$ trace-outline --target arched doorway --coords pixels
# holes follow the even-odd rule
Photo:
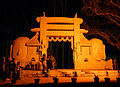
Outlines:
[[[56,61],[56,68],[59,69],[73,69],[74,68],[73,59],[73,51],[71,47],[71,42],[67,41],[66,42],[62,41],[61,42],[55,41],[57,42],[52,41],[50,43],[49,41],[48,54],[49,55],[53,55],[55,57]]]

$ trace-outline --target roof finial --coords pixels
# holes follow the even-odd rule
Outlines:
[[[45,12],[43,12],[43,17],[45,17]]]
[[[77,18],[77,13],[76,11],[75,18]]]

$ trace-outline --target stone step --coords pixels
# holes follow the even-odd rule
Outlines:
[[[51,70],[48,72],[49,76],[57,77],[55,76],[60,77],[70,77],[75,76],[75,72],[77,76],[80,77],[95,76],[99,76],[103,77],[108,76],[112,76],[117,77],[119,75],[118,70],[81,70],[67,69],[54,69],[56,70]],[[29,77],[27,78],[37,77],[41,77],[45,75],[41,73],[43,72],[42,71],[28,70],[22,70],[21,73],[20,77],[22,78]]]
[[[63,69],[57,69],[55,70],[50,70],[50,73],[48,73],[52,76],[74,76],[75,71],[78,77],[79,76],[104,76],[102,77],[107,76],[112,76],[116,77],[119,76],[118,70],[75,70],[71,69],[73,70],[65,69],[61,70]]]
[[[43,76],[42,71],[29,70],[21,70],[20,74],[20,78],[27,78],[25,77],[30,78],[35,77],[39,77]]]
[[[94,76],[94,74],[93,73],[89,73],[81,71],[82,70],[77,71],[71,70],[72,71],[68,70],[64,71],[66,70],[51,70],[49,74],[51,76],[65,76],[66,78],[66,76],[70,77],[75,76],[75,71],[78,77],[79,76]]]

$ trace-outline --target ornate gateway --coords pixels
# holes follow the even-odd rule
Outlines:
[[[30,39],[26,37],[20,37],[15,40],[11,46],[11,57],[15,58],[16,63],[17,62],[20,61],[21,65],[22,66],[24,67],[31,62],[34,65],[41,62],[40,61],[40,60],[43,54],[46,54],[47,56],[47,51],[49,47],[49,43],[52,41],[54,42],[58,41],[59,42],[63,41],[64,42],[69,41],[71,44],[71,48],[73,51],[73,56],[72,60],[74,65],[74,69],[104,69],[109,68],[107,69],[112,69],[112,63],[111,61],[108,67],[106,64],[105,58],[106,60],[105,51],[105,46],[101,40],[94,38],[90,40],[86,39],[83,34],[88,32],[88,30],[82,29],[80,29],[80,24],[84,21],[80,18],[77,18],[77,14],[76,13],[75,18],[61,17],[46,17],[44,12],[44,15],[41,17],[37,17],[36,21],[40,23],[40,28],[35,28],[30,30],[33,32],[36,32],[36,34]]]

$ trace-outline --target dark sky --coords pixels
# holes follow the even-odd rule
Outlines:
[[[29,33],[26,32],[28,31],[32,28],[37,27],[39,27],[39,24],[37,24],[36,19],[36,17],[41,16],[42,16],[43,12],[44,11],[45,11],[47,16],[61,16],[74,17],[74,15],[77,10],[77,8],[79,8],[80,8],[81,4],[80,6],[80,1],[75,2],[72,0],[63,0],[59,1],[61,0],[22,0],[24,1],[20,0],[10,0],[6,1],[6,0],[5,1],[1,3],[0,13],[1,23],[0,22],[2,34],[13,34],[13,35],[9,37],[14,38],[15,36],[19,36],[20,33],[20,35],[24,32],[25,35]],[[77,7],[77,2],[79,3],[78,7]],[[61,3],[67,3],[62,5],[61,4]],[[60,2],[62,1],[63,1],[64,2]],[[64,10],[67,9],[66,11]]]
[[[0,51],[0,55],[2,56],[6,55],[6,49],[9,48],[9,47],[13,40],[14,40],[18,37],[22,36],[26,36],[30,38],[34,35],[33,34],[30,30],[32,28],[39,27],[39,23],[36,22],[36,18],[43,15],[43,12],[46,12],[46,16],[59,16],[74,17],[76,11],[79,11],[81,6],[82,6],[82,2],[77,0],[76,2],[73,0],[2,0],[4,1],[0,2],[0,41],[1,39],[0,47],[1,47]],[[63,3],[65,4],[60,4]]]

